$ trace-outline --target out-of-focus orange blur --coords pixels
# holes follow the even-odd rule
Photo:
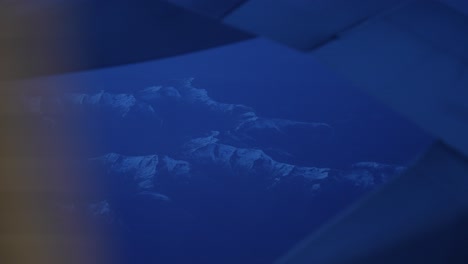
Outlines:
[[[1,264],[56,263],[104,263],[104,243],[100,243],[95,231],[83,221],[74,217],[61,217],[58,202],[74,199],[90,186],[80,181],[80,171],[72,169],[71,162],[77,148],[67,134],[68,128],[63,128],[60,135],[49,135],[41,131],[27,118],[22,108],[22,87],[18,83],[19,78],[31,72],[38,72],[49,67],[56,68],[80,57],[76,43],[68,43],[65,37],[60,45],[48,41],[49,37],[63,30],[63,25],[71,26],[74,21],[67,21],[67,11],[41,1],[13,0],[0,3],[0,150],[0,260]],[[54,89],[48,89],[52,94]]]

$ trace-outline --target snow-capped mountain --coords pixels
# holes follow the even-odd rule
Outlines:
[[[339,168],[331,168],[314,163],[300,165],[294,161],[305,153],[320,152],[319,142],[334,136],[334,128],[326,123],[260,117],[252,108],[239,104],[222,103],[210,98],[206,90],[195,88],[191,79],[179,81],[172,81],[149,87],[121,92],[106,91],[65,93],[52,96],[38,95],[25,97],[24,104],[29,113],[51,131],[73,121],[75,126],[87,132],[76,136],[95,141],[95,148],[83,156],[80,165],[91,169],[103,192],[92,199],[64,205],[64,208],[83,208],[82,212],[93,221],[120,229],[129,239],[141,254],[153,254],[175,261],[180,251],[204,261],[196,246],[222,251],[234,246],[229,240],[246,243],[246,250],[253,249],[259,251],[282,249],[301,238],[300,230],[312,230],[356,199],[404,171],[404,167],[372,162],[360,162],[344,164]],[[261,248],[267,240],[275,248]],[[210,238],[198,243],[198,238],[207,234]],[[141,244],[152,244],[151,251]],[[270,241],[281,237],[276,244]],[[90,126],[95,131],[87,131]]]

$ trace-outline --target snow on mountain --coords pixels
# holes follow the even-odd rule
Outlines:
[[[114,153],[110,153],[100,157],[90,159],[90,162],[100,167],[101,172],[107,176],[108,180],[116,182],[121,189],[116,191],[130,192],[139,193],[159,188],[158,184],[165,179],[184,182],[190,177],[190,165],[187,161],[175,160],[166,156],[153,155],[141,156],[127,156]]]
[[[359,162],[348,166],[344,164],[338,169],[307,162],[309,156],[322,155],[324,141],[334,137],[334,128],[325,123],[260,117],[252,108],[239,104],[222,103],[210,98],[207,91],[193,86],[193,79],[163,82],[149,87],[118,92],[112,91],[65,93],[61,95],[27,97],[24,104],[30,113],[39,120],[61,125],[71,121],[79,128],[94,130],[82,138],[92,137],[97,150],[80,161],[92,170],[91,176],[103,192],[87,200],[67,201],[65,205],[73,205],[73,215],[82,212],[101,224],[121,228],[130,236],[143,237],[162,252],[169,248],[178,254],[181,249],[193,249],[193,243],[206,234],[211,234],[211,239],[203,242],[209,248],[221,247],[218,240],[235,237],[254,248],[263,243],[262,236],[255,238],[246,235],[251,233],[270,234],[272,238],[287,237],[321,223],[365,193],[389,181],[394,175],[404,172],[404,167],[372,162]],[[140,244],[134,244],[138,251]],[[52,130],[58,126],[48,126]]]

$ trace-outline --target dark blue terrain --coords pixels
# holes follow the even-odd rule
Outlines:
[[[335,128],[328,124],[260,117],[250,107],[238,104],[226,104],[211,99],[205,90],[193,87],[192,79],[163,82],[155,86],[118,93],[103,91],[92,93],[65,93],[52,96],[32,96],[25,98],[25,104],[46,129],[54,130],[58,123],[76,119],[82,128],[92,128],[94,132],[84,134],[96,144],[88,158],[79,162],[91,170],[104,191],[77,203],[63,204],[67,208],[80,208],[101,226],[122,240],[122,259],[139,263],[270,263],[306,235],[357,198],[389,180],[395,175],[403,171],[405,167],[368,161],[363,161],[336,167],[318,166],[322,147],[336,137]],[[72,215],[77,210],[67,210]]]
[[[77,166],[88,171],[83,177],[99,186],[100,192],[82,196],[79,200],[63,201],[63,213],[72,217],[85,216],[107,236],[111,238],[119,259],[123,263],[271,263],[306,236],[365,194],[384,184],[403,171],[405,167],[429,141],[428,137],[393,113],[381,107],[316,65],[314,61],[260,39],[224,48],[159,62],[112,69],[76,76],[58,77],[58,82],[79,84],[48,95],[39,88],[25,95],[25,106],[46,133],[52,133],[60,127],[73,126],[72,141],[93,146],[80,153]],[[196,80],[180,76],[196,76]]]

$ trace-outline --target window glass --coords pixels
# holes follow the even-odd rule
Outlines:
[[[80,155],[79,165],[94,169],[95,182],[103,191],[98,195],[83,196],[79,201],[63,202],[64,208],[83,208],[79,212],[66,209],[63,213],[84,214],[92,222],[115,237],[116,254],[126,263],[271,263],[306,236],[337,215],[354,202],[400,175],[430,142],[431,138],[405,119],[373,100],[317,62],[310,55],[292,50],[264,39],[256,39],[167,59],[111,68],[26,80],[25,105],[37,120],[51,131],[61,123],[72,124],[74,130],[70,139],[88,146]]]

